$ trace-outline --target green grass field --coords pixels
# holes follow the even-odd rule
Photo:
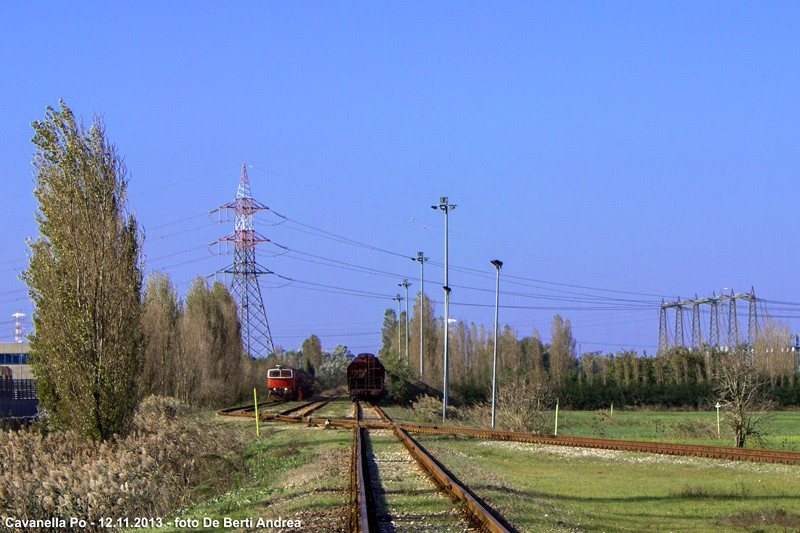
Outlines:
[[[717,421],[715,412],[655,411],[633,411],[615,410],[612,418],[609,411],[594,412],[561,410],[559,414],[559,434],[641,440],[674,441],[692,443],[733,445],[733,436],[724,412],[720,413],[720,437],[717,437]],[[771,418],[766,426],[768,434],[763,443],[763,447],[796,451],[800,449],[800,411],[778,411],[770,414]],[[747,447],[761,447],[760,443],[750,442]]]
[[[678,458],[635,453],[565,448],[444,436],[423,436],[418,440],[461,479],[468,481],[475,492],[522,531],[797,531],[800,525],[797,503],[800,499],[800,467],[691,458]]]
[[[666,441],[733,446],[733,434],[724,411],[720,412],[720,432],[718,438],[716,412],[625,410],[615,409],[612,417],[611,410],[597,411],[580,411],[560,410],[558,418],[558,434],[638,440]],[[770,418],[766,426],[768,435],[761,442],[749,441],[747,447],[761,447],[800,452],[800,410],[789,411],[777,411],[769,414]],[[438,425],[473,426],[479,424],[468,418],[452,418],[443,422],[438,418],[423,417],[412,409],[387,405],[385,409],[394,420],[421,423],[434,423]],[[550,422],[547,430],[551,433],[555,431],[555,411],[547,412]],[[501,421],[502,412],[498,412],[498,425]],[[488,416],[482,423],[488,423]]]

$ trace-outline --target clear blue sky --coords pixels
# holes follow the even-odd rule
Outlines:
[[[325,350],[343,342],[355,352],[377,350],[383,313],[405,277],[419,290],[419,265],[406,258],[421,250],[432,259],[425,267],[426,293],[441,303],[444,216],[429,207],[445,195],[458,207],[450,214],[451,316],[492,326],[495,258],[502,259],[500,320],[526,336],[535,326],[547,342],[553,313],[570,319],[581,350],[656,349],[660,298],[706,296],[727,287],[771,300],[799,302],[796,192],[800,158],[800,5],[795,2],[442,2],[386,3],[220,2],[1,2],[0,7],[0,340],[12,340],[12,313],[32,309],[18,272],[26,265],[26,236],[35,236],[31,124],[62,98],[88,125],[92,113],[103,114],[109,138],[124,156],[131,175],[129,200],[146,232],[147,269],[168,272],[183,294],[194,276],[211,274],[231,262],[206,244],[232,231],[232,223],[218,224],[206,212],[235,198],[241,163],[247,162],[253,197],[294,221],[275,226],[276,216],[260,217],[258,231],[292,252],[264,245],[258,259],[266,267],[297,282],[263,278],[265,302],[275,344],[296,349],[309,334],[321,336]],[[798,330],[800,315],[792,306],[766,305]]]

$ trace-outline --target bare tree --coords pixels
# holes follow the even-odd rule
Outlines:
[[[219,398],[228,405],[237,400],[242,387],[245,358],[249,356],[245,354],[243,344],[237,304],[227,287],[222,283],[218,281],[211,286],[211,296],[217,311],[218,325],[215,329],[212,325],[212,332],[215,336],[215,347],[216,353],[214,370],[216,374],[216,379],[221,380],[224,391]]]
[[[581,355],[579,360],[580,372],[579,376],[582,375],[590,386],[593,382],[595,373],[595,359],[602,356],[601,354],[594,352],[586,352]]]
[[[779,380],[783,380],[794,372],[794,355],[791,351],[790,328],[787,323],[767,317],[763,322],[758,335],[753,344],[753,359],[755,366],[769,375],[772,384]]]
[[[533,328],[530,337],[523,338],[519,342],[524,367],[532,371],[538,371],[544,369],[544,347],[537,329]]]
[[[35,197],[40,204],[36,217],[40,234],[30,245],[32,251],[29,266],[23,275],[34,304],[33,320],[35,329],[31,337],[32,369],[37,378],[40,401],[56,422],[95,439],[108,439],[116,433],[123,434],[129,429],[138,398],[137,385],[142,366],[142,338],[140,324],[142,272],[140,261],[141,236],[135,218],[127,211],[127,171],[114,146],[106,142],[103,122],[96,116],[89,131],[78,123],[70,109],[61,100],[59,111],[48,106],[46,119],[31,123],[34,130]]]
[[[734,435],[734,443],[736,447],[744,447],[748,438],[762,439],[766,434],[766,426],[771,417],[769,411],[773,405],[768,395],[768,378],[764,371],[759,369],[750,354],[740,348],[731,352],[721,355],[718,375],[715,388],[720,404],[729,418]]]
[[[517,332],[506,324],[499,332],[498,343],[498,356],[500,368],[507,372],[517,374],[524,373],[526,369],[521,368],[521,362],[519,344],[517,337]],[[483,373],[487,367],[484,367],[480,369]]]
[[[540,433],[548,432],[549,420],[549,413],[545,411],[553,404],[553,388],[548,374],[540,369],[532,372],[515,374],[499,385],[497,396],[497,423],[501,428],[513,431],[528,431]]]

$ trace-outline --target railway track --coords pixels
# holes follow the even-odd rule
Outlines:
[[[311,416],[314,412],[325,406],[329,403],[339,398],[338,396],[315,399],[307,402],[276,413],[266,413],[261,410],[265,407],[272,407],[284,404],[289,402],[282,400],[260,403],[258,404],[259,412],[258,411],[259,420],[265,421],[274,420],[293,423],[304,422],[310,424],[315,424],[314,420]],[[224,409],[217,412],[218,416],[251,417],[255,417],[255,405],[242,406]],[[351,426],[352,421],[344,425]]]
[[[350,519],[351,531],[394,531],[398,530],[481,531],[503,532],[512,530],[509,525],[439,463],[404,430],[390,421],[383,411],[373,405],[368,411],[375,414],[365,418],[380,419],[382,425],[370,430],[363,425],[364,417],[360,403],[354,405],[353,450],[351,457],[351,506]],[[461,502],[455,510],[448,504],[430,501],[433,494],[428,486],[419,478],[417,466],[453,501]],[[370,440],[374,443],[370,454],[365,443]],[[427,509],[421,514],[418,509]]]
[[[282,411],[276,416],[300,418],[309,416],[314,412],[325,406],[329,403],[339,398],[338,396],[334,397],[328,397],[310,401],[304,404]]]
[[[254,417],[256,404],[234,407],[223,409],[217,412],[218,415],[223,416],[248,417]],[[258,409],[260,410],[264,408],[271,407],[285,403],[285,400],[271,400],[258,403]]]
[[[390,429],[396,427],[408,433],[463,435],[484,439],[501,440],[559,446],[579,447],[681,456],[688,456],[740,461],[764,462],[786,464],[800,464],[800,452],[724,446],[613,439],[588,437],[562,436],[474,428],[412,424],[401,422],[393,423],[383,411],[379,410],[380,415],[363,420],[359,423],[368,429]],[[295,410],[316,403],[310,402],[304,406],[277,414],[260,414],[261,420],[276,420],[288,422],[307,422],[309,414],[333,399],[332,398],[300,415]],[[219,415],[234,416],[254,416],[253,405],[219,411]],[[354,419],[328,419],[324,422],[334,427],[352,428],[355,424]],[[265,403],[258,406],[267,406],[275,404]]]

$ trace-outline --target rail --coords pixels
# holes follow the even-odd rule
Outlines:
[[[371,531],[377,531],[374,506],[369,485],[369,476],[365,475],[368,470],[367,459],[364,446],[364,428],[360,425],[361,415],[361,408],[359,402],[354,402],[354,430],[353,445],[351,457],[351,497],[350,530],[360,533],[367,533]]]
[[[464,508],[470,520],[483,531],[496,532],[508,532],[514,530],[499,515],[473,493],[434,458],[398,424],[392,423],[388,416],[376,405],[372,404],[373,408],[377,411],[382,420],[391,424],[392,431],[408,450],[420,466],[448,495],[464,504]]]

